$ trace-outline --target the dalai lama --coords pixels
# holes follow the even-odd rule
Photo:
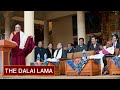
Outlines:
[[[29,36],[22,32],[21,30],[21,26],[18,24],[16,24],[15,27],[15,31],[11,33],[10,38],[9,40],[17,45],[16,46],[16,47],[11,50],[12,54],[12,65],[26,65],[26,60],[25,59],[27,55],[31,53],[34,47],[34,45],[33,36]]]

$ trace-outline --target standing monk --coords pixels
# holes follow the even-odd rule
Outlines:
[[[34,43],[33,38],[32,36],[28,36],[24,33],[21,31],[21,26],[18,24],[16,24],[15,29],[15,31],[11,33],[10,38],[9,40],[17,45],[16,46],[16,47],[11,50],[12,52],[12,65],[26,65],[26,63],[25,59],[28,54],[31,53],[34,47]]]

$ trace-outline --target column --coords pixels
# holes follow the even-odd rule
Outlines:
[[[49,41],[49,23],[46,19],[44,22],[44,48],[47,48]]]
[[[34,36],[34,11],[24,11],[24,31],[27,35],[31,35]],[[31,61],[32,63],[34,60],[34,49],[26,58],[26,65],[29,66]]]
[[[3,13],[3,15],[5,19],[5,39],[9,39],[11,31],[10,28],[10,12],[9,11],[5,11],[7,12]]]
[[[120,30],[118,29],[119,27],[119,21],[120,19],[118,18],[116,18],[115,21],[115,26],[114,30],[116,31],[113,32],[118,32],[115,30]],[[115,14],[117,17],[119,15],[119,11],[116,11]]]
[[[78,43],[79,45],[79,38],[84,38],[84,43],[86,43],[86,38],[85,25],[85,15],[84,11],[77,11],[77,31]]]

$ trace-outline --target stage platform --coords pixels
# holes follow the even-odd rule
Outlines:
[[[120,75],[105,75],[91,76],[68,76],[62,75],[64,76],[0,76],[0,79],[120,79]]]

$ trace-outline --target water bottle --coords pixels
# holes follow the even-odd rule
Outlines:
[[[40,55],[38,53],[36,61],[40,61]]]
[[[86,61],[87,59],[86,51],[84,50],[83,49],[82,56],[82,60]]]
[[[47,59],[47,54],[45,52],[44,57],[44,61],[48,60]]]

